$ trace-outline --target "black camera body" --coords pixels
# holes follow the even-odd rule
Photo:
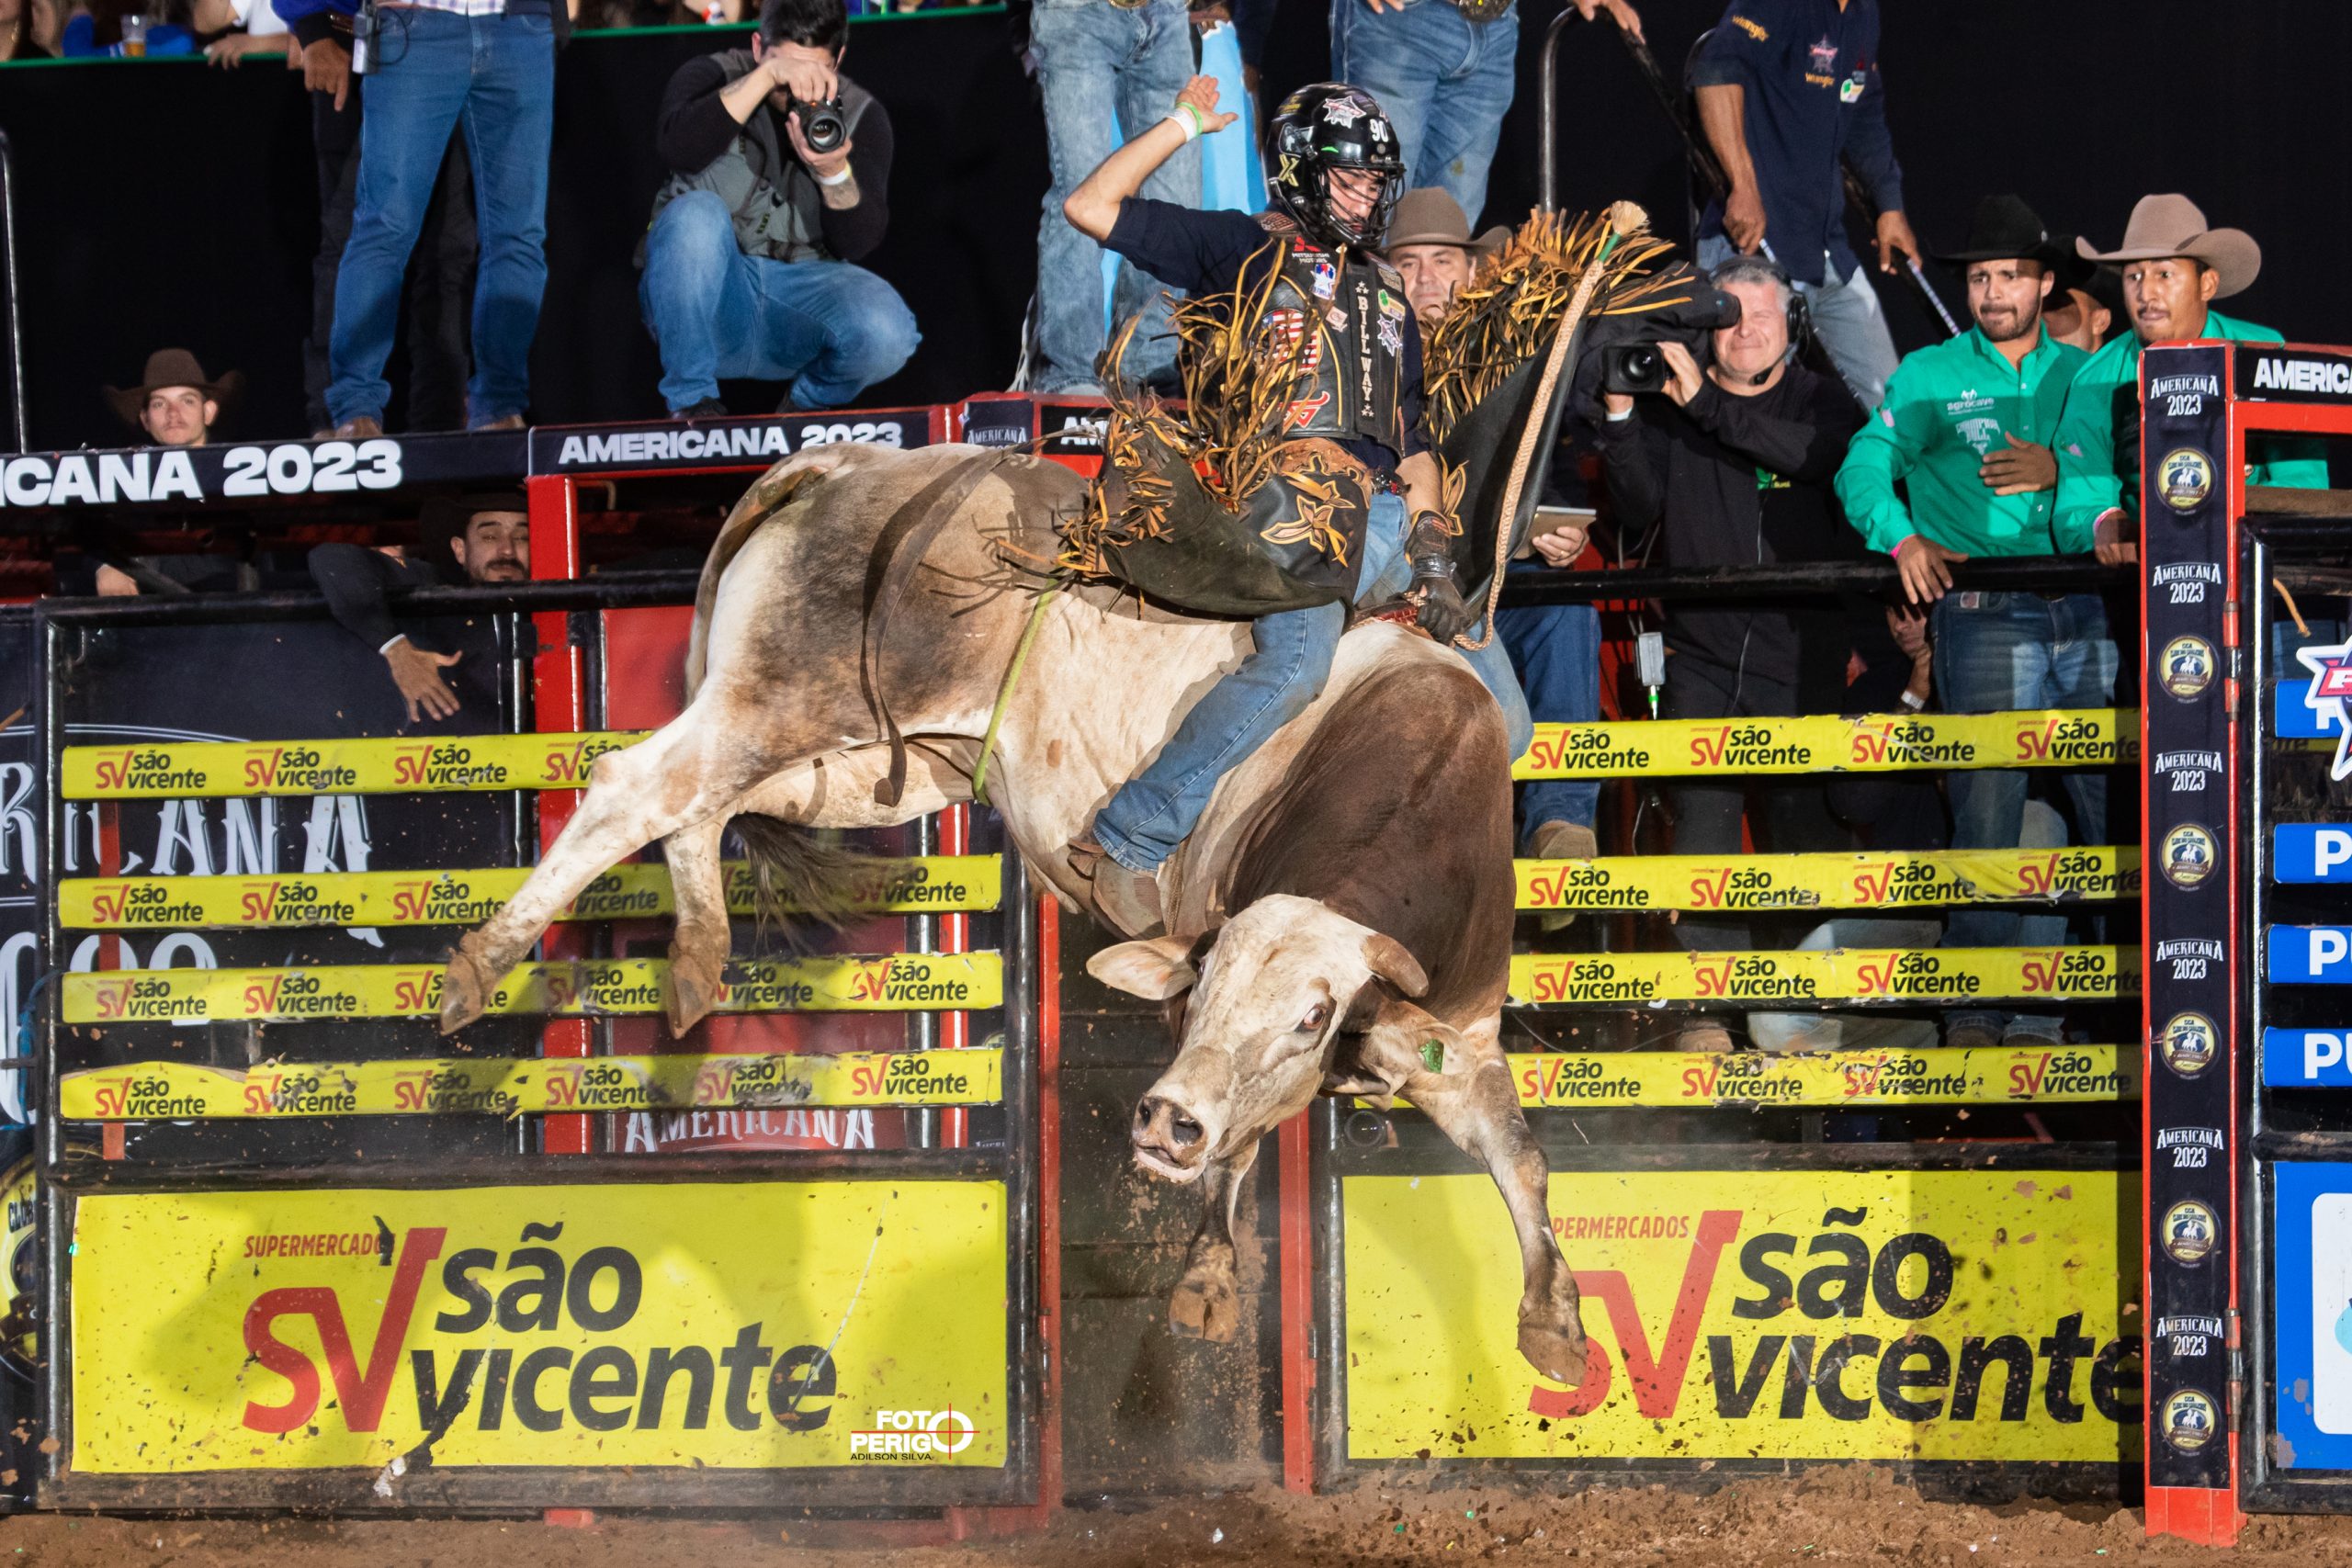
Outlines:
[[[801,134],[811,152],[822,155],[836,152],[848,139],[847,120],[840,98],[836,97],[823,102],[793,101],[793,112],[797,114]]]
[[[1660,392],[1671,378],[1659,345],[1668,340],[1682,344],[1702,369],[1711,362],[1713,333],[1738,324],[1742,310],[1737,298],[1725,292],[1702,288],[1696,302],[1700,309],[1678,312],[1676,321],[1657,320],[1657,329],[1644,340],[1601,350],[1601,390],[1612,394],[1635,395]],[[1712,310],[1705,308],[1712,294]]]

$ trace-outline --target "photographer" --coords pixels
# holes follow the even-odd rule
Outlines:
[[[1670,378],[1637,410],[1635,397],[1606,391],[1600,436],[1604,478],[1621,534],[1652,529],[1661,564],[1685,569],[1728,568],[1859,558],[1861,545],[1839,514],[1829,485],[1862,416],[1845,388],[1797,364],[1792,339],[1793,289],[1784,273],[1763,258],[1736,257],[1715,270],[1711,282],[1740,305],[1738,322],[1713,333],[1706,369],[1681,343],[1666,341],[1659,351]],[[1835,601],[1760,603],[1750,600],[1667,604],[1664,717],[1691,719],[1767,717],[1836,711],[1852,643]],[[1759,807],[1758,847],[1783,853],[1847,847],[1847,838],[1828,818],[1819,784],[1804,781],[1706,780],[1673,786],[1676,854],[1732,855],[1740,852],[1742,808],[1750,793]],[[1741,922],[1683,918],[1677,937],[1690,951],[1717,951],[1756,946]],[[1725,1050],[1730,1038],[1719,1021],[1691,1019],[1677,1043],[1681,1050]]]
[[[899,369],[920,341],[913,316],[890,285],[853,262],[872,253],[885,236],[892,131],[887,110],[838,69],[848,34],[843,0],[770,0],[750,47],[688,61],[671,79],[659,117],[656,150],[673,173],[658,195],[641,264],[640,304],[662,358],[662,396],[680,418],[725,414],[717,386],[720,377],[791,382],[781,412],[836,408]]]

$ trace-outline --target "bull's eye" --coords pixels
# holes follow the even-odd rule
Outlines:
[[[1298,1023],[1298,1031],[1306,1032],[1320,1032],[1330,1016],[1329,1003],[1318,1003],[1312,1007]]]

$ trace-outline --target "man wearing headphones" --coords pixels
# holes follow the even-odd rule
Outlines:
[[[1706,368],[1679,342],[1661,344],[1670,376],[1659,401],[1606,393],[1599,434],[1604,479],[1622,537],[1646,537],[1644,554],[1675,568],[1736,567],[1860,558],[1862,547],[1839,513],[1830,485],[1862,416],[1847,389],[1796,362],[1804,307],[1786,274],[1763,257],[1736,257],[1715,269],[1710,280],[1741,306],[1738,322],[1713,333]],[[1769,717],[1838,711],[1850,643],[1843,614],[1833,600],[1667,604],[1664,717],[1697,719]],[[1848,848],[1848,838],[1828,815],[1820,784],[1810,781],[1704,779],[1673,787],[1675,854],[1729,855],[1740,852],[1743,807],[1754,800],[1758,847],[1783,853]],[[1743,921],[1682,918],[1677,938],[1691,952],[1756,947]],[[1727,1050],[1731,1040],[1722,1020],[1692,1018],[1676,1043],[1680,1050]]]

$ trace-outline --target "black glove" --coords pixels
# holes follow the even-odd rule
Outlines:
[[[1448,645],[1470,628],[1477,617],[1461,594],[1451,552],[1452,536],[1442,519],[1432,513],[1423,513],[1416,521],[1406,544],[1412,576],[1411,590],[1422,594],[1416,623],[1442,645]]]

